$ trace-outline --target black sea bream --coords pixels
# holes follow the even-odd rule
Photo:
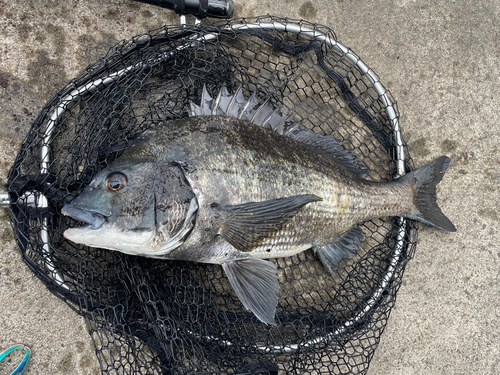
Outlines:
[[[82,227],[65,230],[65,237],[76,243],[147,257],[221,264],[231,284],[242,303],[264,323],[273,324],[278,297],[279,285],[276,266],[265,259],[290,256],[312,248],[327,269],[333,274],[343,258],[352,257],[359,247],[364,235],[357,225],[373,218],[400,216],[421,221],[448,231],[456,231],[453,225],[436,205],[436,186],[450,162],[445,156],[392,182],[380,183],[363,180],[361,169],[350,152],[338,150],[340,143],[330,136],[324,137],[287,118],[267,104],[259,104],[255,95],[246,101],[240,90],[232,97],[224,88],[214,100],[204,89],[201,106],[191,105],[191,117],[173,121],[159,122],[130,143],[121,157],[99,172],[82,193],[62,209],[62,213],[89,224]]]

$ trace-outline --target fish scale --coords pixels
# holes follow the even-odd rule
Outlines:
[[[322,198],[322,202],[313,202],[306,206],[279,231],[271,238],[249,254],[257,257],[270,258],[294,255],[297,249],[308,243],[309,247],[324,245],[355,224],[377,217],[397,215],[411,208],[409,191],[402,186],[397,188],[393,185],[377,184],[364,180],[356,180],[356,184],[333,180],[331,175],[307,168],[313,164],[311,160],[302,160],[304,164],[280,165],[280,159],[259,159],[256,152],[250,148],[227,146],[224,155],[214,152],[214,160],[208,157],[209,163],[202,161],[209,149],[218,150],[228,143],[242,143],[235,140],[217,139],[213,137],[206,142],[205,148],[197,153],[203,157],[199,160],[195,154],[191,155],[191,163],[196,171],[187,178],[193,180],[192,185],[213,186],[213,190],[204,193],[207,206],[215,201],[223,205],[235,205],[251,201],[262,201],[301,194],[314,194]],[[234,120],[226,118],[212,118],[211,121],[219,121],[222,128],[225,121],[230,125]],[[230,167],[223,170],[218,166],[222,164]],[[282,246],[280,251],[276,250],[277,243]],[[295,232],[295,238],[286,234]],[[346,175],[351,172],[341,169]],[[386,194],[387,189],[395,194]],[[332,164],[336,162],[330,155]],[[264,129],[256,129],[264,132],[268,131]],[[380,198],[387,195],[387,199]],[[239,136],[231,133],[233,137]]]

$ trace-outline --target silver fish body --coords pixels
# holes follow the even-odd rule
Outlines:
[[[363,179],[356,168],[352,168],[324,148],[315,147],[314,142],[304,142],[242,119],[214,114],[196,113],[196,108],[192,110],[196,116],[180,120],[160,123],[137,138],[116,161],[100,172],[91,183],[71,204],[64,207],[62,213],[89,224],[85,227],[68,229],[64,236],[75,242],[149,257],[221,264],[242,303],[263,322],[273,325],[279,285],[275,265],[262,259],[292,256],[311,247],[326,267],[332,274],[342,258],[353,256],[360,245],[364,233],[356,225],[378,217],[402,216],[423,221],[449,231],[456,230],[435,204],[435,188],[450,160],[444,156],[394,182],[378,183]]]

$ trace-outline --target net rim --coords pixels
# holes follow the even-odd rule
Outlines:
[[[188,48],[195,43],[215,40],[220,36],[222,31],[257,29],[268,31],[288,32],[308,36],[325,43],[342,54],[360,69],[363,74],[369,79],[384,105],[394,138],[393,144],[396,167],[396,174],[392,177],[399,178],[405,174],[405,155],[400,126],[397,114],[392,102],[387,93],[388,92],[378,79],[376,75],[356,54],[336,40],[323,33],[296,23],[292,23],[276,21],[270,22],[259,22],[236,24],[243,19],[237,19],[226,25],[215,32],[212,25],[205,35],[188,38],[184,44],[174,48],[178,50]],[[403,253],[407,245],[405,239],[407,230],[406,219],[399,217],[396,224],[398,227],[394,250],[390,259],[388,268],[381,278],[380,285],[375,289],[370,297],[354,316],[344,322],[333,331],[325,335],[316,337],[305,342],[291,345],[265,346],[254,346],[258,351],[269,353],[290,353],[303,348],[327,342],[334,337],[340,335],[364,319],[376,305],[393,278]],[[73,101],[82,95],[90,93],[104,85],[111,84],[125,75],[146,64],[141,61],[76,88],[62,98],[45,123],[45,130],[42,137],[43,141],[40,153],[41,161],[40,173],[45,173],[49,171],[52,137],[58,121]],[[54,266],[51,256],[48,219],[44,218],[40,229],[47,269],[56,283],[67,290],[72,290],[65,282],[61,272]],[[38,192],[27,192],[19,199],[27,199],[32,195],[38,195],[35,199],[35,206],[41,208],[48,207],[48,202],[45,196]],[[203,337],[203,339],[222,345],[229,346],[236,345],[228,340],[221,340],[215,337]],[[147,61],[148,64],[154,63],[159,64],[173,55],[172,50],[164,53],[154,61]],[[192,31],[196,34],[202,32],[198,23]],[[193,332],[193,336],[200,336]],[[189,26],[184,25],[187,31]]]

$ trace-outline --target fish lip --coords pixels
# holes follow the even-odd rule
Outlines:
[[[72,218],[76,220],[81,221],[87,224],[94,230],[99,229],[103,224],[103,223],[107,221],[107,217],[97,212],[90,211],[78,208],[73,205],[74,204],[68,203],[61,209],[61,213],[66,216],[70,216]]]

